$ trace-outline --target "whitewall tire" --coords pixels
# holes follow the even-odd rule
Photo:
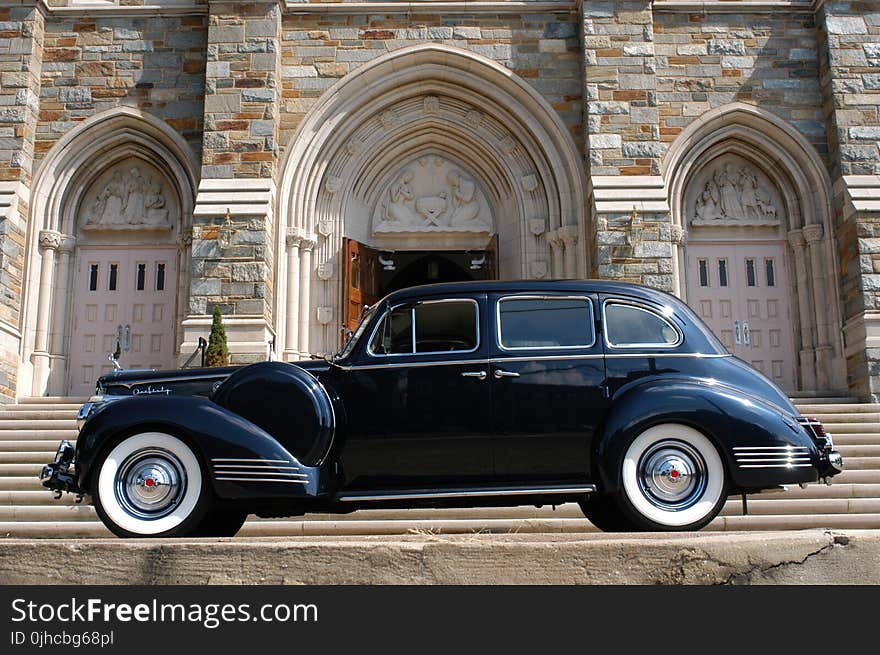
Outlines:
[[[726,469],[717,449],[708,437],[692,427],[679,424],[669,423],[651,427],[638,435],[626,449],[621,465],[621,492],[617,500],[636,529],[649,530],[692,530],[702,528],[718,515],[727,497]]]
[[[119,536],[184,536],[197,533],[199,525],[203,522],[213,500],[205,481],[200,463],[192,449],[180,439],[169,434],[158,432],[144,432],[127,437],[114,446],[101,461],[96,462],[96,471],[93,483],[93,500],[99,516],[108,528]]]

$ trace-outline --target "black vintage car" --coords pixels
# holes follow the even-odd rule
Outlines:
[[[820,422],[800,416],[783,392],[751,367],[730,355],[696,315],[677,298],[642,286],[598,281],[524,281],[430,285],[395,292],[368,310],[344,349],[333,358],[292,363],[266,362],[235,368],[163,372],[117,372],[100,378],[96,397],[80,410],[81,428],[75,449],[65,442],[41,476],[49,489],[90,495],[103,523],[118,536],[234,535],[249,512],[266,517],[384,507],[579,504],[592,522],[604,530],[694,530],[712,521],[729,495],[830,478],[842,470],[842,460]]]

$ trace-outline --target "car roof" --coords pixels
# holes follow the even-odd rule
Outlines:
[[[638,284],[605,280],[586,280],[561,279],[557,280],[519,280],[503,281],[493,280],[440,283],[410,287],[389,294],[386,299],[391,303],[402,302],[428,296],[436,296],[465,293],[485,293],[562,292],[595,293],[614,295],[623,295],[663,303],[677,299],[665,292]]]

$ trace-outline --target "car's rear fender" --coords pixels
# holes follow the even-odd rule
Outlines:
[[[113,445],[126,436],[147,431],[165,432],[183,439],[193,447],[208,472],[215,491],[220,498],[241,498],[312,497],[321,493],[322,477],[318,468],[304,466],[282,444],[260,427],[205,398],[194,396],[144,396],[119,399],[98,408],[85,423],[77,441],[75,466],[80,487],[88,488],[98,460]],[[296,477],[289,476],[289,481],[283,482],[277,472],[296,473]],[[269,472],[262,479],[252,473],[260,471]]]
[[[721,455],[729,474],[731,489],[756,489],[817,480],[817,472],[813,466],[800,468],[744,468],[737,463],[735,448],[787,447],[807,447],[812,464],[818,463],[818,452],[811,438],[797,422],[770,405],[759,401],[722,384],[679,379],[661,379],[636,384],[614,399],[609,413],[597,435],[593,448],[594,477],[602,492],[618,491],[620,483],[620,463],[629,444],[638,434],[650,427],[663,423],[679,423],[695,428],[712,440]]]

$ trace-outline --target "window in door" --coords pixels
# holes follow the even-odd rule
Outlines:
[[[580,297],[515,297],[503,298],[498,301],[498,333],[499,345],[505,350],[560,348],[590,348],[595,342],[592,301],[588,298]]]
[[[444,300],[421,303],[415,306],[405,306],[392,309],[378,325],[370,341],[368,352],[373,355],[429,354],[453,352],[474,352],[479,345],[478,310],[476,300]]]

